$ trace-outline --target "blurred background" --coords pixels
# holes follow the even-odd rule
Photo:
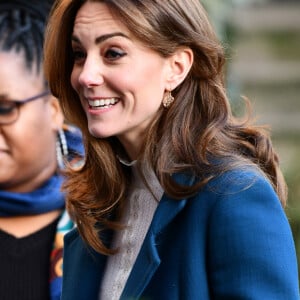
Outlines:
[[[289,190],[288,206],[286,210],[292,229],[295,241],[298,258],[298,265],[300,271],[300,0],[201,0],[208,12],[215,28],[227,51],[228,63],[227,62],[228,91],[234,110],[238,113],[242,101],[240,96],[245,95],[251,100],[258,123],[270,125],[273,143],[280,157],[281,166],[287,182]]]

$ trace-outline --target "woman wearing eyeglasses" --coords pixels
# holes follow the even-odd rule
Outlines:
[[[60,172],[66,159],[75,164],[80,157],[78,153],[82,153],[80,134],[72,127],[66,127],[58,100],[49,93],[44,77],[42,66],[42,51],[45,21],[52,3],[44,1],[18,1],[14,0],[0,1],[0,188],[0,300],[34,300],[59,299],[61,290],[62,240],[63,234],[74,226],[64,211],[64,196],[60,190],[62,179]]]

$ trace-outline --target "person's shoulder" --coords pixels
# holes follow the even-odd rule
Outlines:
[[[255,206],[256,204],[266,206],[275,206],[277,209],[282,210],[279,199],[270,181],[261,170],[251,166],[245,166],[225,171],[217,175],[197,191],[188,201],[188,207],[198,215],[199,210],[206,211],[208,215],[213,214],[220,209],[224,209],[224,212],[231,210],[238,210],[242,207]],[[185,176],[185,183],[189,182],[188,178],[193,185],[197,180],[191,176]]]
[[[263,214],[263,215],[270,214],[272,215],[271,219],[278,215],[280,219],[285,222],[284,211],[277,194],[269,179],[260,170],[250,167],[248,168],[236,169],[225,172],[212,180],[206,185],[202,192],[197,195],[199,199],[206,199],[211,209],[211,216],[217,216],[220,220],[222,215],[226,220],[228,222],[238,219],[240,220],[240,216],[244,214],[243,219],[250,218],[257,218],[258,215]]]
[[[74,228],[67,233],[65,234],[64,238],[64,242],[65,246],[67,246],[71,244],[76,241],[79,237],[79,233],[78,232],[77,227]]]
[[[64,248],[68,253],[72,252],[73,254],[76,253],[80,256],[83,252],[85,254],[89,253],[90,254],[94,254],[95,252],[83,239],[79,233],[78,228],[75,226],[72,230],[65,234],[64,239]]]
[[[263,172],[258,169],[254,167],[243,167],[229,170],[220,174],[213,179],[206,185],[205,190],[221,195],[241,193],[249,190],[256,189],[260,190],[261,189],[266,190],[271,192],[275,192],[270,182]]]
[[[261,230],[261,226],[268,226],[275,222],[285,228],[285,233],[289,234],[289,230],[286,216],[277,194],[270,181],[260,170],[251,167],[249,168],[237,169],[228,171],[214,179],[206,185],[202,192],[200,191],[195,202],[206,202],[208,207],[210,224],[211,228],[217,229],[220,224],[231,230],[237,226],[252,226],[253,221],[260,225],[255,230]]]
[[[245,207],[252,206],[256,203],[259,205],[277,207],[277,209],[282,210],[279,198],[268,178],[261,171],[251,167],[245,167],[243,168],[229,170],[220,174],[212,179],[204,186],[192,197],[196,201],[191,201],[190,205],[205,207],[209,210],[217,210],[218,208],[225,207],[239,210],[243,206]]]
[[[76,256],[81,257],[88,255],[95,252],[83,241],[83,240],[78,231],[77,227],[73,229],[64,236],[64,250],[65,254],[71,258]]]

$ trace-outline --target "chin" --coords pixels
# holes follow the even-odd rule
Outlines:
[[[92,136],[96,138],[107,138],[112,136],[112,134],[107,133],[109,132],[104,132],[96,128],[89,128],[89,131]]]

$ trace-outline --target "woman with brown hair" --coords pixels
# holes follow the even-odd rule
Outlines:
[[[63,291],[62,299],[187,299],[299,299],[297,265],[292,234],[283,208],[286,202],[286,187],[268,133],[247,121],[240,121],[232,115],[223,82],[224,54],[204,11],[198,0],[109,0],[98,1],[62,0],[56,2],[49,21],[45,47],[45,67],[51,90],[60,100],[67,118],[80,127],[84,136],[86,156],[85,163],[79,170],[68,170],[65,187],[68,209],[77,226],[65,239]]]

